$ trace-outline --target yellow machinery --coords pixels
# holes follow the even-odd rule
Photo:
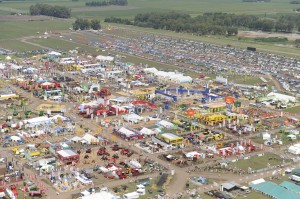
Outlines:
[[[155,91],[155,88],[149,88],[147,89],[140,89],[133,91],[134,96],[139,99],[144,100],[149,100],[151,95],[153,95]]]
[[[11,150],[15,153],[18,151],[19,147],[15,147]]]
[[[38,156],[41,154],[40,151],[32,151],[34,152],[30,152],[29,156],[31,157]]]
[[[182,124],[179,119],[173,118],[175,119],[171,122],[179,126],[182,125]]]

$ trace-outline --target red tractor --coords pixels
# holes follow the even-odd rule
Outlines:
[[[118,150],[123,149],[117,145],[114,145],[112,148],[113,151],[120,151]]]
[[[97,153],[98,156],[105,155],[106,153],[106,149],[104,148],[100,148]]]
[[[120,155],[127,155],[129,153],[129,149],[122,149],[120,153],[122,154]]]
[[[106,178],[110,179],[114,179],[115,177],[113,175],[106,173],[105,173],[102,175]]]
[[[29,196],[33,197],[38,196],[38,197],[42,197],[43,193],[43,192],[41,189],[36,191],[31,191],[29,192]]]
[[[101,97],[105,97],[111,95],[111,93],[109,89],[105,88],[101,89],[99,94],[100,96]]]
[[[122,149],[120,153],[122,154],[120,155],[127,155],[125,156],[129,157],[134,154],[133,153],[133,152],[128,149]]]
[[[132,168],[131,170],[132,176],[136,176],[144,174],[143,173],[136,169]]]
[[[116,171],[117,176],[118,174],[119,179],[123,179],[127,178],[126,174],[122,171],[120,170],[118,171]]]
[[[14,184],[10,186],[10,188],[15,197],[19,196],[18,195],[18,191],[17,188],[15,184]]]

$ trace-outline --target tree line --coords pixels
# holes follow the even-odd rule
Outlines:
[[[36,5],[31,5],[29,9],[30,15],[43,15],[55,17],[62,18],[70,18],[71,16],[71,9],[66,7],[60,6],[54,6],[46,4],[34,4]]]
[[[156,29],[162,29],[174,31],[179,32],[183,32],[192,33],[196,35],[237,35],[238,31],[238,28],[246,28],[252,30],[258,31],[259,30],[269,32],[275,31],[278,32],[290,32],[297,28],[300,32],[300,15],[285,15],[281,16],[276,19],[269,19],[259,18],[258,16],[250,15],[241,15],[222,13],[205,13],[196,17],[192,17],[187,14],[172,12],[168,13],[151,13],[137,14],[133,20],[118,18],[114,17],[106,18],[105,22],[126,24],[127,25],[133,25],[143,27],[150,27]]]
[[[296,1],[291,1],[290,4],[300,4],[300,1],[298,0],[294,0]]]
[[[94,30],[98,30],[101,29],[100,21],[96,19],[93,19],[90,21],[86,19],[78,18],[78,20],[77,18],[73,24],[73,29],[76,30],[86,30],[90,29],[90,28]]]
[[[271,2],[271,0],[242,0],[242,2]]]
[[[102,6],[117,5],[124,6],[128,5],[128,1],[126,0],[110,0],[108,1],[98,1],[86,2],[85,5],[88,6]]]

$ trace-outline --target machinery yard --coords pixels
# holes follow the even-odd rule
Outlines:
[[[119,27],[106,27],[100,31],[66,31],[61,33],[49,32],[24,39],[28,43],[44,46],[48,42],[52,48],[28,52],[21,55],[4,49],[0,51],[3,55],[0,59],[0,146],[2,150],[0,157],[0,198],[29,198],[38,197],[51,199],[55,197],[89,199],[94,198],[109,199],[158,198],[162,199],[193,198],[238,198],[267,198],[271,197],[279,199],[292,198],[300,198],[300,157],[300,139],[299,84],[299,59],[238,48],[229,45],[219,46],[190,39],[186,39]]]

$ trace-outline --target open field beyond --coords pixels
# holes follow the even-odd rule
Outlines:
[[[268,3],[243,3],[242,1],[226,0],[221,1],[217,0],[184,0],[186,1],[178,0],[153,0],[149,1],[139,0],[128,0],[128,5],[133,9],[139,10],[139,12],[147,12],[150,10],[170,10],[184,12],[189,14],[196,15],[207,12],[224,12],[241,14],[245,14],[266,15],[264,16],[272,15],[280,13],[292,13],[294,8],[298,8],[297,5],[291,4],[290,5],[289,0],[273,0]],[[22,3],[18,2],[5,2],[1,3],[0,10],[11,11],[18,11],[24,13],[28,13],[28,8],[33,4],[37,3],[37,1],[22,1]],[[43,0],[42,2],[47,4],[54,5],[66,6],[74,9],[74,13],[83,11],[77,8],[85,7],[85,2],[89,0],[75,2],[69,1],[47,0]],[[106,14],[111,16],[113,13],[106,12]],[[88,16],[89,11],[87,8],[86,15]],[[107,7],[107,10],[112,10],[112,8]],[[120,8],[120,10],[124,10],[124,8]],[[134,15],[134,11],[131,15]],[[93,9],[91,7],[91,12]]]

